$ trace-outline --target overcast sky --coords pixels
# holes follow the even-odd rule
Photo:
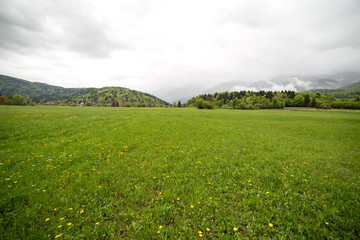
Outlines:
[[[64,0],[0,0],[0,74],[66,87],[90,87],[121,86],[147,92],[161,88],[191,86],[210,87],[221,82],[237,80],[245,82],[257,81],[278,75],[291,74],[320,74],[346,70],[358,72],[360,64],[360,0],[354,0],[258,0],[238,1],[184,0],[177,1],[165,0],[104,0],[100,1]]]

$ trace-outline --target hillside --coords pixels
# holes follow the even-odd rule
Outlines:
[[[219,92],[248,90],[253,91],[276,91],[289,90],[298,92],[301,91],[309,91],[313,89],[337,89],[342,88],[345,86],[350,86],[360,81],[360,72],[338,72],[338,73],[319,75],[290,75],[280,76],[255,82],[244,79],[225,82],[218,84],[204,91],[203,94],[214,93]]]
[[[73,95],[71,99],[72,102],[80,103],[84,103],[86,105],[93,105],[97,104],[101,106],[105,106],[115,104],[113,105],[134,106],[154,106],[159,107],[165,105],[169,105],[166,102],[152,95],[133,90],[127,88],[117,87],[105,87],[100,89],[94,88],[85,88],[76,94]]]
[[[1,95],[11,94],[15,94],[15,93],[19,94],[24,95],[30,98],[34,101],[37,102],[41,100],[49,101],[53,101],[65,99],[69,99],[73,95],[81,90],[80,88],[66,88],[55,86],[50,85],[43,83],[36,82],[32,82],[4,75],[0,75],[0,91]]]
[[[121,105],[130,106],[160,106],[167,105],[168,103],[152,95],[134,90],[131,90],[127,88],[119,87],[89,88],[65,88],[36,82],[32,82],[4,75],[0,75],[0,95],[13,94],[21,94],[31,99],[35,102],[39,102],[43,100],[46,102],[62,102],[68,104],[79,104],[91,106],[93,105],[108,106],[113,105],[117,106]]]
[[[307,91],[307,92],[314,93],[319,93],[328,96],[333,96],[340,99],[351,98],[356,98],[360,97],[360,82],[358,82],[356,83],[350,84],[337,89],[319,89]]]
[[[359,82],[352,84],[339,88],[338,90],[360,90],[360,82]]]

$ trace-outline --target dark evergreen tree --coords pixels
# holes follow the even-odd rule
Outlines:
[[[309,94],[306,94],[304,100],[304,104],[305,106],[309,106],[311,99],[310,101],[310,97]]]
[[[316,107],[316,101],[315,96],[313,99],[312,97],[311,105],[310,106],[314,108]]]

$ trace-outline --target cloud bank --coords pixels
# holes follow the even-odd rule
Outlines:
[[[190,0],[177,1],[159,0],[103,1],[37,0],[33,1],[19,0],[0,0],[0,73],[30,80],[67,87],[88,87],[121,86],[148,92],[155,91],[159,89],[192,87],[205,89],[222,82],[237,80],[247,85],[254,82],[285,74],[320,74],[346,70],[355,72],[360,64],[360,2],[356,0],[320,0],[316,1],[304,0],[293,1],[279,0],[271,1],[249,0],[234,1]]]

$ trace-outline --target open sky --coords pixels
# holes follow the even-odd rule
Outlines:
[[[0,74],[66,87],[91,87],[120,86],[147,92],[165,88],[196,86],[207,88],[222,82],[235,80],[246,82],[258,81],[274,76],[288,74],[315,74],[332,73],[338,71],[358,71],[360,64],[360,0],[354,0],[233,0],[214,1],[210,0],[183,0],[179,1],[165,0],[50,0],[0,0]]]

